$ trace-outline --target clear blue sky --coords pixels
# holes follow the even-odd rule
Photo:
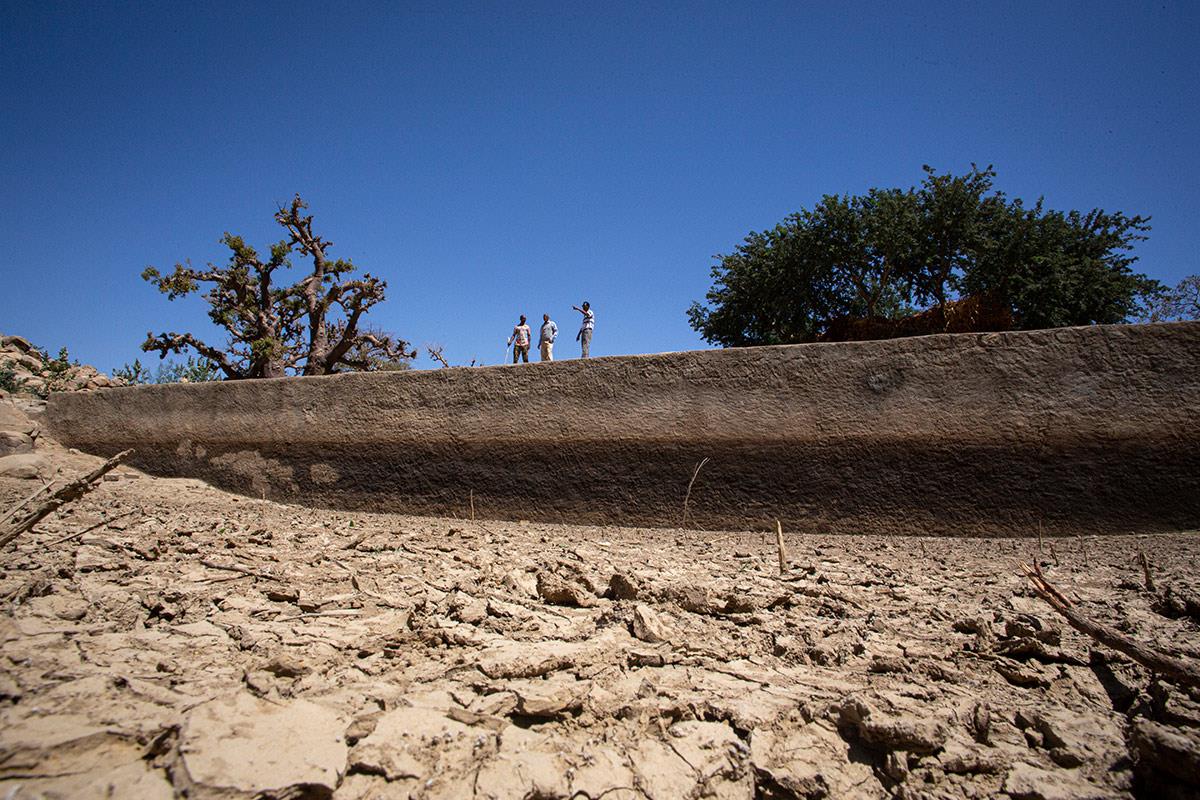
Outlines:
[[[710,258],[823,195],[917,183],[922,163],[962,172],[972,161],[997,165],[1000,189],[1059,208],[1102,208],[1152,215],[1154,231],[1138,249],[1141,270],[1168,283],[1195,272],[1200,182],[1200,3],[613,3],[58,3],[0,2],[0,264],[0,332],[21,334],[107,370],[135,357],[148,329],[209,330],[200,299],[170,302],[137,277],[145,266],[224,260],[221,232],[240,233],[261,250],[282,236],[271,212],[298,191],[310,202],[319,232],[336,243],[333,253],[389,280],[389,298],[370,319],[418,345],[441,343],[451,361],[498,361],[517,314],[551,313],[565,330],[559,355],[576,354],[574,304],[588,298],[597,311],[595,355],[689,349],[704,346],[683,313],[709,286]]]

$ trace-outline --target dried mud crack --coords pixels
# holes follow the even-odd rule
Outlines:
[[[96,490],[11,543],[0,555],[0,699],[0,791],[5,797],[372,798],[879,798],[1196,796],[1200,761],[1200,695],[1181,689],[1071,629],[1027,586],[1018,566],[1034,558],[1081,612],[1180,659],[1200,659],[1195,599],[1200,590],[1195,535],[1044,540],[979,539],[786,536],[788,567],[781,577],[775,532],[709,532],[505,523],[319,511],[230,496],[194,481],[151,479],[122,466]],[[0,478],[0,510],[13,506],[38,486],[32,480]],[[48,458],[71,472],[100,462],[51,448]],[[1142,552],[1157,588],[1148,590]]]

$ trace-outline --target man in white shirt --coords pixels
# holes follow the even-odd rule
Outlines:
[[[588,302],[584,301],[581,307],[577,306],[573,306],[574,310],[579,311],[583,316],[581,326],[576,338],[581,344],[581,358],[588,358],[590,354],[590,344],[594,328],[594,312],[592,311]]]
[[[558,333],[558,329],[556,323],[551,320],[548,314],[544,314],[540,334],[540,357],[541,361],[553,361],[553,345]]]
[[[526,317],[521,314],[519,323],[514,328],[512,334],[508,340],[508,344],[513,346],[513,364],[518,363],[518,359],[522,359],[527,364],[529,360],[529,353],[531,341],[531,329],[526,323]]]

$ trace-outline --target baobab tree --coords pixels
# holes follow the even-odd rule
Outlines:
[[[351,278],[356,267],[348,260],[331,260],[327,254],[333,243],[313,232],[312,216],[301,213],[308,207],[298,194],[289,205],[279,208],[274,218],[287,232],[287,237],[272,245],[266,261],[240,237],[226,232],[221,241],[231,252],[227,265],[196,269],[188,262],[179,264],[167,275],[150,266],[141,275],[172,300],[200,290],[202,283],[211,285],[204,295],[211,320],[229,334],[223,348],[204,342],[191,333],[148,333],[141,349],[164,356],[191,348],[218,368],[226,379],[269,378],[290,375],[321,375],[350,370],[373,370],[415,358],[416,353],[406,341],[364,326],[363,316],[385,298],[386,281],[367,273]],[[293,253],[305,258],[312,267],[307,275],[289,286],[275,286],[276,273],[290,268]]]

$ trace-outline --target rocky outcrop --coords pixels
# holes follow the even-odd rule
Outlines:
[[[252,496],[332,507],[536,520],[668,525],[680,523],[686,493],[688,524],[730,530],[774,526],[818,532],[1016,535],[1181,530],[1200,525],[1200,322],[1163,325],[1111,326],[661,354],[499,367],[131,388],[99,393],[53,395],[46,416],[51,430],[64,444],[104,455],[136,447],[136,465],[158,475],[197,477]]]
[[[53,392],[76,391],[90,391],[124,385],[123,381],[112,378],[91,366],[53,360],[23,337],[0,335],[0,374],[4,375],[6,387],[0,384],[0,392],[24,393],[44,398]]]

